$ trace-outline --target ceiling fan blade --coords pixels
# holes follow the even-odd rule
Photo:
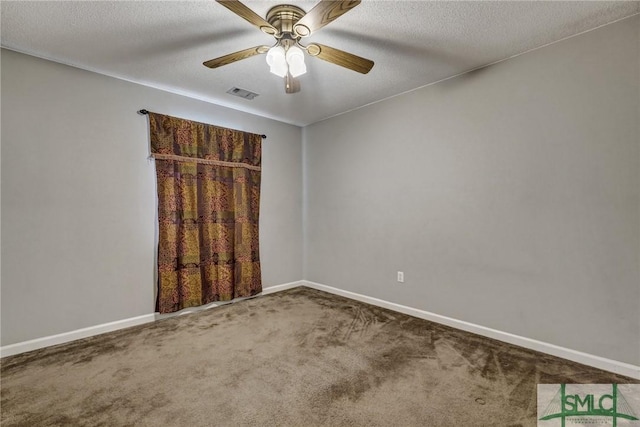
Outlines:
[[[219,3],[258,28],[267,34],[272,35],[277,34],[278,30],[244,4],[237,0],[215,0]]]
[[[296,93],[300,91],[300,84],[299,80],[296,79],[289,73],[288,72],[284,79],[285,83],[285,92],[288,94]]]
[[[309,36],[313,32],[323,27],[361,3],[361,0],[343,0],[339,1],[331,0],[322,0],[306,14],[294,25],[293,29],[296,34],[301,37]]]
[[[269,46],[261,45],[236,52],[229,54],[213,59],[204,62],[203,65],[210,68],[215,68],[235,62],[241,60],[260,54],[264,54],[269,50]]]
[[[307,46],[307,51],[310,56],[314,56],[326,61],[355,71],[366,75],[374,66],[374,62],[368,59],[360,57],[350,53],[321,44],[314,43]]]

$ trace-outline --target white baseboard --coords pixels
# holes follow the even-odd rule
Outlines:
[[[388,309],[462,330],[508,343],[555,356],[636,379],[640,379],[640,366],[629,364],[566,348],[540,341],[489,328],[425,311],[367,296],[309,281],[302,281],[302,285],[315,289],[338,295]]]
[[[630,364],[609,359],[520,336],[455,319],[418,309],[309,281],[302,280],[263,288],[262,295],[266,295],[300,286],[308,287],[388,309],[494,339],[580,363],[640,380],[640,366]],[[59,334],[0,347],[0,357],[5,357],[64,343],[125,328],[155,321],[158,315],[154,313],[116,321]]]
[[[65,343],[129,327],[151,322],[155,320],[155,314],[147,314],[139,316],[89,327],[50,336],[40,338],[0,347],[0,357],[10,356],[51,346]]]
[[[270,287],[263,288],[262,295],[266,295],[272,293],[278,292],[293,288],[304,285],[305,281],[294,281],[296,282],[291,282],[279,285],[270,286]]]
[[[169,317],[186,314],[193,312],[216,307],[223,304],[217,303],[211,303],[209,305],[192,309],[186,309],[180,312],[162,315],[163,314],[153,313],[98,325],[54,335],[40,338],[0,347],[0,357],[6,357],[51,346],[65,343],[129,327],[151,322]],[[303,281],[297,281],[263,288],[262,295],[268,294],[296,287],[302,285]]]

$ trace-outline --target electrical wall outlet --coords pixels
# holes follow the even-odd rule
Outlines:
[[[397,281],[401,283],[404,283],[404,273],[402,271],[398,271],[397,274]]]

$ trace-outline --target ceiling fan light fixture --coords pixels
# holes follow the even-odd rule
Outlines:
[[[276,46],[269,49],[266,57],[266,61],[270,68],[270,72],[280,77],[284,77],[287,73],[288,69],[284,47],[280,46]]]
[[[262,31],[274,37],[276,42],[272,47],[262,45],[249,48],[206,61],[202,65],[213,69],[261,54],[266,54],[266,61],[270,68],[270,72],[284,79],[286,93],[297,93],[300,89],[300,84],[296,77],[306,73],[305,55],[308,55],[366,75],[374,65],[373,61],[338,49],[316,43],[304,45],[299,44],[300,39],[309,36],[361,3],[361,0],[320,0],[308,13],[296,6],[289,4],[280,4],[270,8],[264,18],[238,0],[215,0],[220,4]]]
[[[297,77],[307,72],[306,66],[304,62],[304,53],[299,47],[295,46],[290,46],[286,53],[286,60],[289,66],[289,71],[293,77]]]

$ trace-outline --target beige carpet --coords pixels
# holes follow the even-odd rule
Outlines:
[[[246,426],[536,426],[536,383],[627,383],[633,380],[329,294],[306,288],[298,288],[220,307],[3,359],[1,370],[1,418],[3,426]]]

